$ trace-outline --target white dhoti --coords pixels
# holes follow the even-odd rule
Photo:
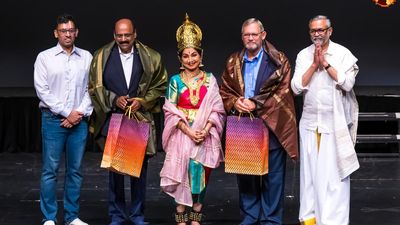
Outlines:
[[[300,127],[300,204],[299,219],[302,225],[349,225],[350,191],[350,180],[349,176],[341,180],[338,172],[336,147],[335,140],[335,136],[331,133],[323,133],[319,136],[316,131],[308,130]]]

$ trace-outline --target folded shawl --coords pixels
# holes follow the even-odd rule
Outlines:
[[[339,176],[342,180],[355,171],[360,167],[355,149],[358,121],[358,105],[355,94],[353,89],[347,92],[333,85],[333,118],[334,132],[336,143],[337,159],[336,157],[338,168]],[[357,60],[354,56],[344,62],[343,68],[346,70],[354,70],[354,76],[356,76],[358,71],[358,66],[355,64]]]

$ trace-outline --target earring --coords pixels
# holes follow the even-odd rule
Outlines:
[[[201,49],[201,59],[199,67],[201,68],[205,66],[204,65],[202,62],[202,59],[204,55],[204,51],[205,50]]]
[[[182,70],[186,69],[184,68],[182,62],[181,65],[179,69]]]

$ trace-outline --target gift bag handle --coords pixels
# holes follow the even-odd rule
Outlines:
[[[136,112],[132,112],[132,105],[128,106],[127,105],[124,115],[126,116],[130,119],[135,118],[138,123],[139,121],[139,120],[135,113]]]
[[[250,120],[252,121],[256,118],[255,117],[252,112],[248,112]],[[239,121],[241,116],[246,113],[240,112],[239,113],[237,121],[238,120]]]

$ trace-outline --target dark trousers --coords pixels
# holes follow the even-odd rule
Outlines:
[[[237,175],[239,191],[239,200],[240,208],[243,218],[243,219],[240,225],[256,225],[260,224],[263,225],[282,224],[283,214],[284,188],[286,160],[286,153],[282,147],[277,149],[273,149],[269,151],[269,170],[268,174],[262,176],[246,175]]]
[[[124,177],[126,176],[113,172],[109,171],[109,214],[111,221],[111,225],[118,225],[123,224],[124,221],[129,220],[136,225],[144,225],[144,217],[146,186],[147,167],[148,163],[148,157],[146,156],[144,160],[141,172],[140,178],[133,177],[129,176],[130,181],[131,201],[131,205],[128,216],[126,211],[126,207],[124,187]]]

